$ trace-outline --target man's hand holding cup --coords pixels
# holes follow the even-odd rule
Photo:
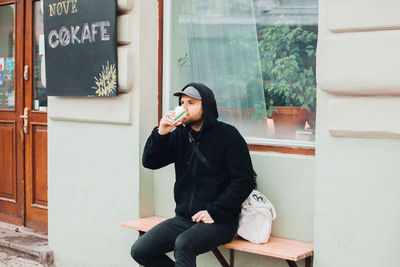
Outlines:
[[[169,111],[160,121],[158,132],[161,135],[165,135],[172,131],[175,127],[180,125],[182,124],[181,120],[186,117],[187,114],[185,109],[181,106],[177,106],[174,111]]]

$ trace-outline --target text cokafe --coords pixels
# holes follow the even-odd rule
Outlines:
[[[61,26],[60,29],[54,29],[49,32],[47,40],[51,48],[55,48],[60,45],[64,47],[70,45],[77,45],[87,43],[93,43],[97,41],[109,41],[110,37],[108,34],[108,29],[111,25],[110,21],[98,21],[90,23],[85,23],[82,25],[75,25]],[[65,15],[73,15],[79,13],[78,4],[78,0],[65,0],[60,2],[55,1],[55,3],[50,3],[49,6],[50,17]]]

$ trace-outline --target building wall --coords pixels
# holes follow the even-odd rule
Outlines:
[[[398,33],[400,18],[393,13],[400,8],[400,2],[392,0],[381,3],[370,0],[361,2],[355,0],[337,1],[321,0],[319,16],[319,40],[317,56],[318,102],[317,115],[317,138],[315,187],[314,242],[315,247],[314,266],[398,266],[396,254],[399,248],[400,232],[398,228],[400,221],[400,179],[399,151],[400,121],[397,117],[400,105],[400,82],[397,72],[399,68]]]
[[[128,266],[130,261],[129,250],[130,244],[135,238],[135,233],[130,233],[119,227],[120,222],[139,215],[139,189],[140,183],[138,179],[139,167],[138,138],[132,138],[135,134],[135,126],[126,126],[106,125],[90,123],[64,122],[49,120],[49,155],[48,190],[49,205],[48,228],[49,247],[54,250],[56,266]]]
[[[157,120],[158,56],[158,0],[118,0],[119,9],[129,16],[128,23],[121,23],[118,27],[124,27],[122,34],[131,41],[119,47],[119,73],[121,94],[117,97],[109,98],[89,98],[49,97],[48,142],[48,197],[49,201],[48,226],[49,247],[54,250],[56,265],[60,267],[107,266],[130,266],[134,265],[130,256],[130,248],[137,236],[137,232],[119,227],[121,222],[136,218],[153,214],[153,196],[152,173],[144,169],[141,164],[141,156],[146,136]]]

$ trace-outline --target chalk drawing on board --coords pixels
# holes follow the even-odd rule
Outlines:
[[[108,61],[107,60],[107,65],[102,65],[102,71],[103,72],[99,73],[98,77],[94,77],[95,81],[96,87],[91,87],[96,90],[95,94],[98,96],[109,96],[116,95],[117,87],[117,75],[116,71],[115,64],[110,65]]]

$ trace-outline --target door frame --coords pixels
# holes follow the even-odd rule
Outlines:
[[[24,150],[25,158],[25,187],[25,226],[43,232],[47,232],[47,198],[45,206],[40,200],[35,199],[35,185],[36,185],[34,168],[36,163],[35,158],[35,148],[36,134],[40,128],[46,127],[46,143],[47,141],[47,112],[38,111],[32,110],[33,93],[34,85],[36,81],[36,76],[34,71],[35,65],[35,47],[34,10],[34,2],[40,2],[40,0],[25,0],[25,14],[24,53],[24,62],[23,66],[29,66],[28,70],[28,80],[22,79],[24,82],[24,107],[28,109],[29,120],[28,125],[28,132],[25,136]],[[46,180],[47,178],[47,164],[46,166]],[[46,159],[47,157],[47,148],[46,150]]]
[[[0,220],[10,223],[20,225],[24,225],[25,211],[25,156],[25,137],[23,131],[23,124],[20,117],[23,113],[24,105],[24,86],[22,77],[23,73],[24,47],[25,39],[24,35],[25,13],[25,4],[24,0],[0,0],[0,5],[6,5],[15,4],[14,24],[14,34],[15,32],[14,45],[15,64],[14,71],[14,81],[15,103],[14,110],[1,110],[2,114],[4,114],[2,122],[9,122],[14,123],[15,127],[15,162],[13,169],[15,173],[16,185],[16,209],[18,209],[16,216],[12,216],[0,213]]]

